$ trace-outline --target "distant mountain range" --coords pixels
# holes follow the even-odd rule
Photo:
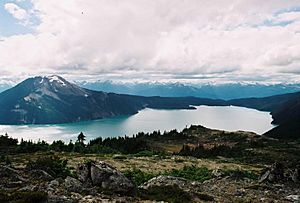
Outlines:
[[[278,84],[249,83],[242,83],[238,82],[234,83],[218,84],[197,84],[173,82],[128,82],[112,81],[108,80],[104,81],[99,81],[94,82],[84,81],[74,81],[73,83],[83,88],[96,91],[111,92],[119,94],[126,94],[144,96],[178,97],[186,97],[190,96],[203,98],[220,99],[226,100],[242,98],[257,97],[261,98],[276,95],[296,92],[300,91],[300,84],[286,84],[282,83]],[[0,93],[8,89],[13,87],[13,83],[11,80],[8,84],[6,80],[6,84],[0,84]]]
[[[48,124],[73,122],[89,120],[112,117],[122,115],[131,115],[136,113],[140,110],[147,107],[157,109],[192,109],[191,105],[226,105],[223,100],[204,99],[192,97],[180,97],[176,98],[160,97],[148,97],[109,93],[85,89],[67,81],[63,78],[58,76],[52,76],[48,77],[36,77],[27,79],[14,87],[1,93],[0,96],[0,124]]]
[[[84,88],[98,91],[111,92],[122,94],[127,94],[145,96],[179,97],[193,96],[202,98],[223,99],[225,100],[241,98],[258,97],[264,97],[300,91],[300,84],[262,84],[256,83],[252,84],[242,83],[216,84],[194,84],[174,83],[148,82],[136,83],[105,81],[97,81],[95,82],[76,82],[76,84]]]

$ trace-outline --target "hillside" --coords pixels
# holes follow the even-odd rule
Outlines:
[[[238,99],[227,101],[232,105],[245,107],[257,109],[263,111],[270,111],[273,119],[273,124],[280,125],[265,133],[264,135],[275,138],[280,139],[298,139],[300,135],[300,92],[295,92],[297,93],[292,93],[262,98],[252,98]]]
[[[292,93],[261,98],[252,98],[238,99],[227,101],[232,105],[239,106],[257,109],[263,111],[270,111],[273,118],[273,123],[276,124],[281,124],[286,122],[290,120],[294,120],[300,118],[300,92],[296,92],[298,93]]]

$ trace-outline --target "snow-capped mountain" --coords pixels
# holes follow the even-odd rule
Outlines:
[[[146,107],[153,108],[178,109],[183,108],[191,108],[190,105],[198,105],[202,104],[211,105],[224,105],[224,101],[219,100],[203,99],[190,97],[186,98],[172,98],[148,97],[125,95],[89,90],[78,86],[65,80],[64,78],[55,75],[47,77],[36,77],[27,79],[14,87],[1,93],[0,96],[0,124],[40,124],[63,123],[111,117],[119,115],[131,115]]]
[[[166,83],[158,82],[139,82],[135,83],[127,82],[101,81],[92,82],[84,81],[82,82],[76,82],[79,86],[90,89],[99,91],[112,92],[123,94],[128,94],[144,96],[152,96],[175,97],[193,96],[196,97],[218,99],[226,99],[224,100],[232,99],[252,97],[265,97],[275,95],[295,92],[300,91],[300,84],[271,84],[249,83],[237,83],[215,84],[192,84],[165,82]]]

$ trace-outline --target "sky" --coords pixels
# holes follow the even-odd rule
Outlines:
[[[0,82],[15,81],[38,75],[49,75],[56,74],[72,80],[96,80],[100,79],[138,81],[182,81],[205,82],[233,82],[237,81],[295,83],[300,81],[300,0],[152,0],[39,0],[0,0]]]

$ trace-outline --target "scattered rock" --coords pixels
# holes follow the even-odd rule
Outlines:
[[[300,167],[298,166],[297,168],[292,171],[291,177],[292,181],[296,183],[300,182]]]
[[[73,192],[71,192],[71,194],[70,194],[72,199],[73,199],[77,202],[83,198],[83,196],[81,194]]]
[[[24,186],[25,183],[22,181],[15,181],[13,182],[8,182],[6,185],[7,188],[13,188],[20,187]]]
[[[284,172],[283,165],[280,163],[276,162],[269,168],[265,169],[260,177],[259,182],[265,182],[263,181],[274,182],[279,182],[283,180],[284,180]]]
[[[64,184],[65,188],[68,192],[77,192],[77,193],[82,191],[83,189],[82,183],[78,180],[69,176],[68,176],[65,180]]]
[[[160,175],[162,176],[155,177],[151,179],[147,182],[140,186],[138,187],[145,190],[147,190],[154,186],[174,186],[174,185],[183,190],[188,192],[190,191],[194,191],[197,187],[195,186],[200,186],[200,183],[195,181],[190,181],[186,179],[178,177],[168,176],[164,176]]]
[[[18,181],[27,182],[27,180],[23,177],[22,177],[18,171],[10,167],[6,166],[0,166],[0,172],[1,176],[0,174],[1,179],[6,178],[10,181],[8,182],[14,182]]]
[[[288,200],[295,202],[300,202],[300,195],[289,195],[285,198]]]
[[[57,188],[59,185],[60,184],[58,180],[56,179],[54,180],[53,180],[49,183],[48,187],[51,188]]]
[[[216,178],[220,178],[224,176],[224,174],[220,169],[216,169],[212,171],[212,176],[214,176]]]
[[[77,202],[69,197],[62,195],[48,195],[48,203],[74,203]]]
[[[31,170],[30,172],[30,176],[31,174],[32,178],[36,179],[41,180],[49,181],[55,179],[52,176],[43,170],[39,170],[39,169],[37,170]]]
[[[26,185],[26,186],[19,189],[19,191],[35,191],[39,188],[35,185]]]
[[[208,201],[212,201],[215,199],[212,196],[201,192],[200,190],[201,184],[198,182],[189,180],[182,178],[170,176],[160,176],[153,178],[139,187],[141,190],[145,190],[146,197],[151,199],[151,196],[159,195],[164,200],[173,201],[180,202],[178,201],[189,202],[197,202]]]
[[[52,193],[56,193],[55,192],[62,184],[63,182],[64,184],[64,180],[61,178],[57,178],[54,180],[50,181],[50,183],[46,185],[45,189],[47,190],[48,194]]]

